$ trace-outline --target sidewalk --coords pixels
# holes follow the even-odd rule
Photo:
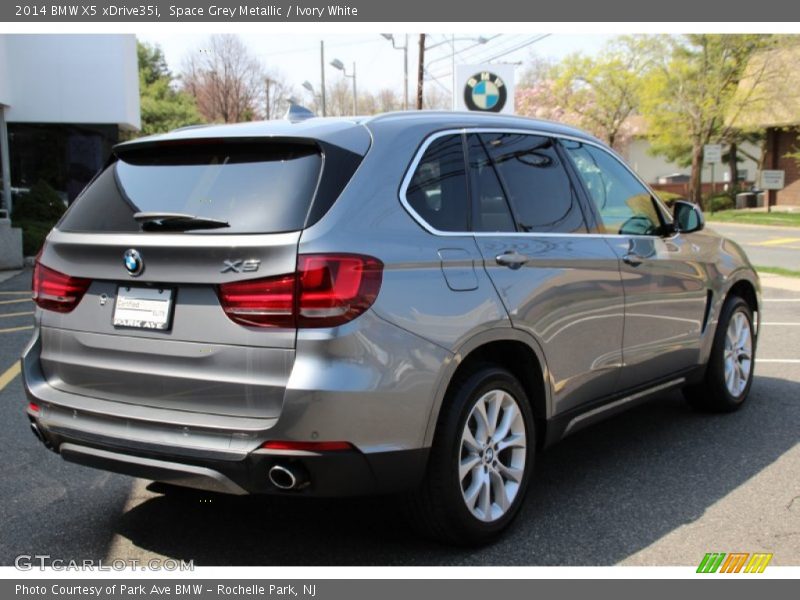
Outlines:
[[[20,269],[18,270],[6,270],[0,271],[0,283],[1,283],[21,273],[24,270]]]

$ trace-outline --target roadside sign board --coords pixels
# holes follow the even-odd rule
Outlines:
[[[718,164],[722,162],[722,146],[719,144],[708,144],[704,146],[704,162],[710,164]]]
[[[785,187],[785,170],[763,170],[761,176],[761,188],[765,190],[779,190]]]

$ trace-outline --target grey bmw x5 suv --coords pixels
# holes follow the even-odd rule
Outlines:
[[[35,333],[22,358],[30,424],[41,441],[68,461],[176,485],[230,493],[329,496],[404,492],[425,532],[452,542],[477,543],[493,538],[511,522],[523,502],[537,452],[573,432],[664,390],[680,387],[695,408],[731,412],[745,402],[752,380],[760,294],[757,276],[740,246],[707,230],[696,206],[678,201],[671,210],[604,144],[580,131],[552,123],[503,116],[417,112],[358,119],[318,119],[190,128],[117,145],[111,158],[48,236],[34,271]]]

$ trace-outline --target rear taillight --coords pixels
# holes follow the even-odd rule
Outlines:
[[[234,282],[221,285],[217,290],[223,310],[233,321],[248,326],[293,328],[334,327],[348,322],[362,314],[373,304],[381,286],[383,264],[377,258],[351,254],[310,254],[299,256],[297,273],[262,279]]]
[[[34,267],[33,278],[33,300],[40,308],[63,313],[70,312],[80,301],[90,285],[91,280],[69,276],[44,266],[37,260]]]
[[[296,283],[295,274],[271,278],[236,282],[221,285],[218,289],[218,293],[221,304],[229,318],[240,324],[261,327],[294,327],[294,299]]]

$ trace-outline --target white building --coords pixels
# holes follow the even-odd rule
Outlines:
[[[2,161],[3,205],[8,208],[11,189],[27,189],[42,178],[69,200],[73,199],[109,156],[111,148],[119,140],[121,132],[140,129],[139,87],[136,42],[134,35],[0,35],[0,152]]]
[[[655,156],[650,153],[650,143],[646,138],[638,137],[631,140],[623,153],[630,166],[647,182],[651,184],[663,183],[661,179],[669,176],[684,175],[688,178],[691,171],[691,167],[682,167],[669,161],[663,156]],[[750,182],[755,180],[758,164],[740,152],[738,156],[739,162],[738,167],[740,179]],[[727,183],[730,177],[728,163],[715,165],[713,175],[719,190],[723,183]],[[702,173],[702,183],[707,184],[712,183],[712,169],[710,164],[705,164]],[[748,143],[742,144],[742,150],[753,156],[758,157],[761,151],[759,147]]]

